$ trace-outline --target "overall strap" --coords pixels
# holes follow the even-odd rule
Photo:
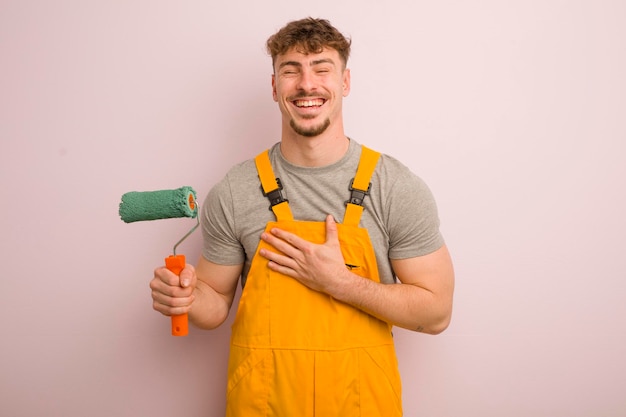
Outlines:
[[[356,174],[350,185],[351,197],[346,203],[346,210],[344,216],[343,223],[347,225],[358,227],[363,210],[363,200],[369,193],[371,185],[370,181],[381,154],[362,145],[362,152]]]
[[[265,195],[270,201],[270,208],[274,213],[278,221],[285,220],[293,220],[293,216],[287,200],[283,197],[282,190],[283,188],[279,178],[276,178],[274,174],[269,156],[269,149],[260,154],[255,158],[255,162],[261,183],[264,197]]]

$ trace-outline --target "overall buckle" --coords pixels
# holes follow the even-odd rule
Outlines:
[[[269,199],[270,203],[269,211],[271,211],[273,206],[275,206],[284,202],[288,202],[288,200],[284,197],[282,193],[283,187],[279,178],[276,178],[276,182],[279,188],[266,193],[262,190],[263,195]]]
[[[344,203],[347,204],[349,203],[357,205],[362,206],[364,198],[369,194],[371,187],[371,181],[368,185],[367,190],[361,190],[353,187],[354,177],[350,183],[349,190],[351,191],[351,195],[349,200]]]

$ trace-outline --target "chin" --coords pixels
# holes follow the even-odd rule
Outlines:
[[[295,132],[300,135],[306,137],[315,137],[320,135],[325,132],[330,125],[330,119],[326,119],[321,125],[307,127],[299,126],[293,119],[290,121],[290,125]]]

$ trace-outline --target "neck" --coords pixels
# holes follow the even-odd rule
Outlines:
[[[310,167],[319,167],[329,165],[337,161],[343,157],[349,148],[349,140],[341,131],[341,134],[324,134],[314,137],[306,137],[295,134],[287,135],[283,135],[281,142],[281,151],[284,157],[290,162],[295,165]]]
[[[341,159],[345,154],[349,147],[349,141],[344,132],[343,124],[341,120],[337,123],[332,124],[323,132],[317,136],[309,137],[303,136],[295,132],[290,125],[288,120],[283,119],[282,133],[281,138],[281,152],[284,158],[293,164],[306,167],[319,167],[329,165]]]

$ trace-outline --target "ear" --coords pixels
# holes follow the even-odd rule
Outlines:
[[[351,82],[350,73],[350,69],[346,68],[343,73],[343,97],[347,97],[349,95],[350,89],[350,80]]]
[[[275,74],[272,74],[271,78],[272,90],[272,96],[274,101],[277,102],[278,100],[276,89],[276,79]]]

